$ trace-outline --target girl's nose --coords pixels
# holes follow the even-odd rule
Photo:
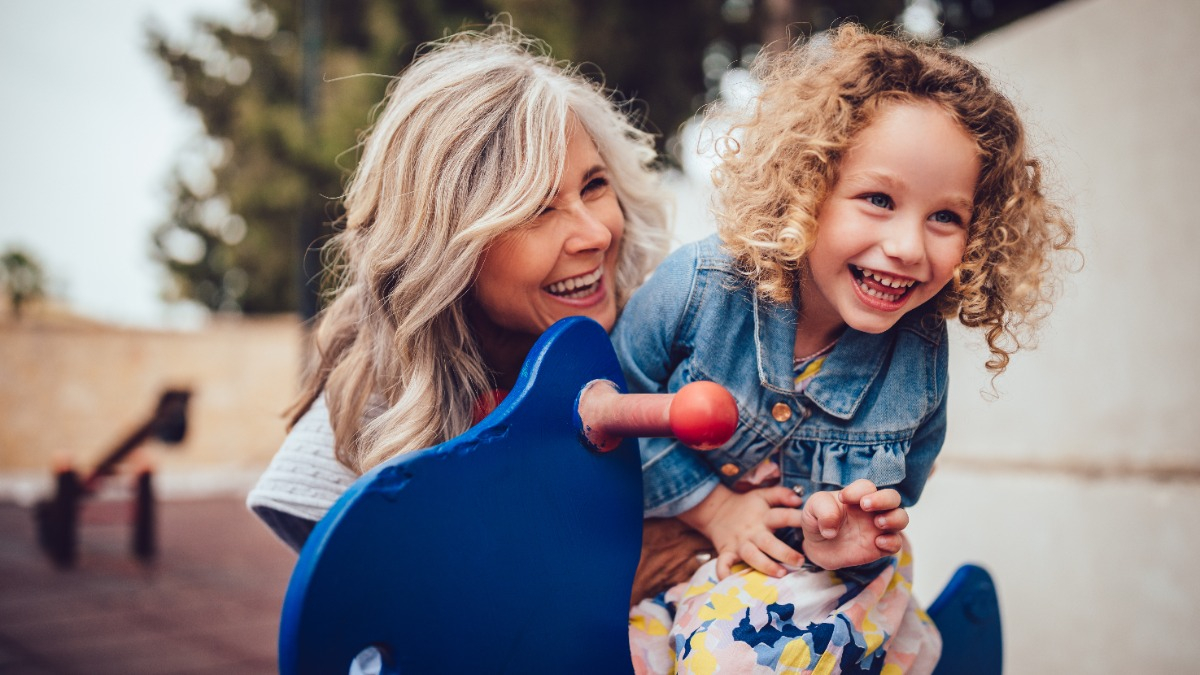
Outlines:
[[[585,204],[580,204],[570,211],[571,229],[563,248],[571,254],[595,251],[606,251],[612,243],[613,233]]]
[[[925,256],[924,223],[918,222],[914,219],[894,219],[887,229],[882,245],[883,252],[890,258],[896,259],[906,265],[912,265],[922,262]]]

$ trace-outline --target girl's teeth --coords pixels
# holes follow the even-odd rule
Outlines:
[[[859,282],[860,289],[866,294],[876,298],[882,299],[886,301],[893,302],[897,301],[903,294],[899,294],[893,295],[880,292],[866,285],[865,283]]]
[[[865,277],[869,277],[881,284],[898,289],[902,288],[906,289],[916,284],[915,280],[899,280],[888,276],[882,275],[872,270],[856,266],[856,267]]]

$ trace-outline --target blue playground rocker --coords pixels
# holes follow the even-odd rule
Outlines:
[[[511,393],[485,421],[446,443],[384,463],[357,480],[316,527],[300,555],[285,595],[279,637],[279,665],[282,675],[353,673],[408,675],[431,673],[578,673],[606,675],[632,672],[628,643],[628,600],[640,554],[642,525],[641,474],[636,440],[611,439],[612,451],[580,420],[579,399],[589,383],[604,379],[624,388],[624,379],[605,331],[589,318],[572,317],[554,324],[534,346]],[[1001,624],[996,592],[989,574],[979,566],[962,565],[928,611],[942,634],[944,645],[936,675],[999,675],[1002,671]]]

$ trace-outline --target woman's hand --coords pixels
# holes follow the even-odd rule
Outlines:
[[[802,522],[804,536],[803,553],[815,564],[828,569],[836,569],[868,563],[898,552],[903,544],[900,533],[909,523],[908,513],[900,506],[900,494],[894,489],[878,490],[870,480],[860,479],[839,491],[814,493],[804,504]]]
[[[717,577],[722,580],[729,574],[733,565],[740,560],[757,570],[772,577],[781,577],[789,571],[780,563],[792,566],[799,566],[805,558],[777,537],[775,531],[782,528],[802,526],[803,511],[798,509],[803,500],[790,489],[783,487],[762,488],[738,494],[721,484],[702,502],[678,518],[709,538],[717,552]]]

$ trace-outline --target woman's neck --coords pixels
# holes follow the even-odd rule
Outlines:
[[[536,341],[536,337],[510,330],[498,325],[472,304],[467,306],[467,318],[473,329],[482,360],[494,380],[494,386],[501,389],[511,390],[515,383],[525,359]]]
[[[495,386],[500,389],[511,390],[515,384],[521,368],[532,346],[531,342],[514,340],[498,339],[486,340],[481,337],[480,348],[484,362],[493,376]]]

